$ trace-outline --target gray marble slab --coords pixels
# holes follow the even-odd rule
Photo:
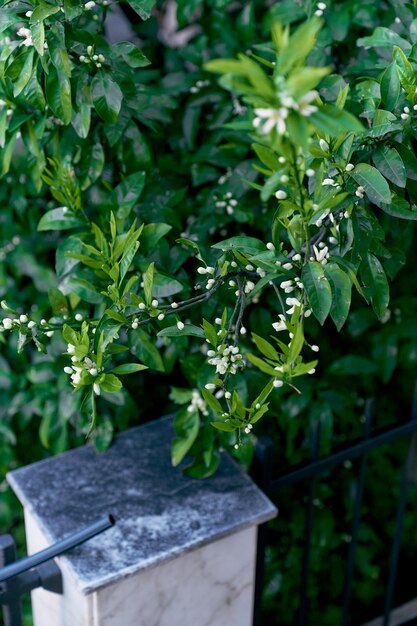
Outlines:
[[[210,479],[198,480],[184,476],[179,468],[172,468],[170,460],[170,446],[173,435],[172,418],[167,417],[135,428],[118,435],[113,445],[105,453],[97,454],[91,444],[10,472],[7,477],[10,484],[24,506],[34,518],[48,539],[54,542],[109,513],[117,519],[115,526],[71,551],[63,559],[83,593],[89,593],[126,576],[147,568],[247,527],[259,524],[276,516],[277,509],[227,454],[222,454],[219,470]]]

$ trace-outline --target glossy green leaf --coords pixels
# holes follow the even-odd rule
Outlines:
[[[99,71],[93,79],[91,84],[92,92],[92,98],[95,109],[101,118],[106,122],[111,123],[116,121],[119,115],[120,110],[123,97],[122,91],[117,83],[111,79],[109,75]]]
[[[384,71],[381,78],[381,99],[387,110],[392,111],[396,105],[400,94],[400,90],[401,86],[396,63],[392,62]]]
[[[330,315],[338,331],[340,331],[348,316],[350,308],[351,300],[352,283],[348,274],[344,271],[335,263],[329,262],[324,268],[325,273],[329,281],[332,292],[332,305],[330,311]]]
[[[364,163],[359,163],[351,173],[351,175],[357,184],[363,187],[367,196],[370,201],[378,206],[389,203],[391,199],[391,193],[388,183],[379,171],[371,165]]]
[[[324,272],[323,266],[318,261],[311,261],[303,266],[302,273],[302,279],[308,298],[309,303],[314,315],[322,325],[330,312],[332,301],[332,292],[330,284]]]
[[[389,301],[389,288],[386,275],[381,263],[375,255],[369,253],[360,266],[360,271],[361,277],[364,284],[366,297],[369,299],[376,314],[379,319],[383,317],[388,307]]]
[[[373,161],[375,165],[381,173],[386,178],[396,185],[403,188],[406,186],[406,170],[403,162],[398,152],[395,148],[390,148],[387,146],[383,146],[376,151],[373,155]]]
[[[53,209],[44,214],[40,220],[37,229],[38,231],[57,230],[67,230],[82,226],[83,222],[78,218],[67,211],[65,207],[58,207],[60,208]]]

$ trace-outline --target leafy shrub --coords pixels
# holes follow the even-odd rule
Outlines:
[[[379,3],[351,0],[343,3],[279,2],[177,2],[178,31],[172,34],[161,4],[143,0],[129,2],[138,15],[134,27],[142,47],[126,42],[108,43],[103,31],[109,8],[106,2],[84,4],[68,0],[59,2],[16,2],[1,9],[0,110],[0,166],[2,177],[0,292],[2,298],[0,439],[2,469],[83,443],[87,435],[100,450],[109,445],[115,428],[120,429],[178,406],[171,460],[177,465],[190,453],[189,474],[203,478],[216,470],[221,447],[249,464],[256,431],[274,436],[283,466],[308,456],[309,423],[322,421],[322,452],[327,454],[332,443],[360,433],[360,402],[390,380],[406,406],[416,361],[415,298],[410,292],[409,270],[413,267],[417,164],[414,148],[417,101],[414,57],[416,7],[392,0],[380,10]],[[9,526],[15,506],[8,492],[1,501],[3,522]],[[365,580],[376,552],[371,550],[362,559]],[[285,600],[293,591],[291,575],[284,577]],[[392,402],[383,419],[397,414],[398,402]],[[325,534],[329,541],[336,521],[330,516]],[[301,529],[295,509],[291,524],[296,535]],[[334,617],[334,604],[329,604],[328,624]],[[391,305],[388,281],[394,281]]]

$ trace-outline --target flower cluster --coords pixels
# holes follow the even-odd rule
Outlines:
[[[217,350],[210,350],[207,352],[208,360],[208,364],[216,366],[216,373],[223,375],[227,373],[232,375],[236,374],[239,368],[244,367],[243,359],[238,347],[236,346],[224,344],[220,344],[217,348]]]
[[[193,389],[192,392],[191,401],[187,409],[188,412],[192,412],[196,410],[200,411],[205,417],[209,414],[206,403],[202,397],[197,389]]]
[[[253,121],[253,125],[261,134],[265,135],[271,133],[274,129],[280,135],[284,134],[286,130],[286,120],[291,110],[295,111],[303,116],[307,117],[318,110],[317,106],[311,104],[316,98],[318,94],[314,89],[303,95],[297,102],[282,89],[279,97],[281,106],[277,108],[254,108],[255,117]]]
[[[71,362],[74,364],[70,367],[68,366],[64,367],[64,372],[71,376],[72,386],[76,387],[80,384],[83,371],[96,378],[103,370],[102,368],[98,368],[95,362],[87,356],[80,358],[75,355],[75,346],[72,344],[67,344],[67,353],[71,355]],[[93,385],[93,390],[96,395],[100,395],[100,386],[96,381]]]
[[[198,80],[195,85],[193,85],[190,89],[190,93],[198,93],[201,89],[210,85],[210,81],[208,80]]]
[[[233,198],[233,194],[231,192],[227,192],[223,197],[223,199],[217,201],[216,203],[216,207],[219,208],[226,209],[226,213],[229,215],[233,215],[235,209],[238,204],[238,203],[237,199]]]
[[[80,62],[88,64],[94,63],[97,68],[102,67],[102,63],[106,60],[103,54],[95,54],[93,45],[89,45],[87,48],[87,56],[81,54],[79,57]]]

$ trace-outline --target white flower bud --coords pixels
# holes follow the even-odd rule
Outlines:
[[[293,267],[292,263],[288,262],[282,265],[283,269],[287,270],[291,270]]]
[[[202,275],[205,275],[207,273],[207,269],[204,267],[199,267],[197,270],[198,273]]]
[[[206,389],[209,390],[214,390],[216,387],[216,385],[212,383],[207,383],[205,386]]]
[[[171,308],[174,309],[178,308],[178,303],[174,302],[171,303]]]
[[[319,352],[320,349],[319,346],[315,345],[312,345],[311,348],[311,350],[315,352]]]
[[[181,331],[183,330],[185,326],[183,322],[182,321],[178,321],[176,325],[177,325],[177,328]]]
[[[308,373],[309,375],[313,375],[315,372],[316,371],[315,368],[312,368],[312,369],[308,371]]]
[[[287,198],[287,193],[283,190],[279,190],[275,193],[275,197],[280,200],[283,200]]]
[[[246,333],[247,332],[245,327],[243,325],[240,329],[240,333],[241,335],[245,335]]]
[[[144,310],[146,308],[146,304],[144,302],[140,302],[138,306],[138,307],[140,310]]]
[[[65,367],[64,368],[64,372],[69,375],[72,375],[73,373],[73,369],[71,367],[67,366]]]
[[[154,308],[158,307],[159,303],[157,299],[153,299],[151,303]]]
[[[27,11],[25,14],[26,17],[30,18],[32,16],[33,12],[34,11]]]
[[[267,249],[273,251],[271,250],[275,250],[275,247],[273,243],[272,242],[268,242],[266,245]]]
[[[279,163],[282,164],[286,163],[286,161],[285,157],[281,156],[278,159]]]
[[[90,44],[87,48],[87,52],[89,56],[92,56],[93,52],[93,46],[91,45]]]
[[[329,148],[328,144],[324,139],[320,139],[319,142],[320,148],[323,150],[321,151],[327,152]]]
[[[283,386],[283,381],[279,380],[280,379],[276,379],[273,381],[273,385],[275,388],[279,388]]]
[[[96,4],[93,0],[89,0],[88,2],[84,4],[84,8],[87,10],[92,10],[96,5]]]
[[[81,322],[83,319],[83,317],[81,313],[76,313],[75,316],[75,320],[79,322]]]
[[[280,178],[280,182],[284,184],[288,183],[289,181],[289,176],[285,174],[283,174]]]
[[[75,346],[72,344],[68,344],[67,347],[67,353],[72,354],[73,354],[75,350]]]
[[[349,172],[353,170],[354,169],[354,165],[352,163],[348,163],[345,168],[345,171]]]
[[[161,321],[165,318],[165,314],[163,313],[161,313],[159,314],[157,319],[160,321]]]
[[[19,319],[20,323],[23,323],[24,324],[28,322],[28,318],[27,315],[23,314],[21,315],[20,315]]]
[[[94,367],[93,367],[89,369],[89,373],[93,376],[96,376],[98,372],[96,368]]]
[[[94,383],[93,386],[93,390],[96,395],[100,395],[101,391],[100,386],[98,383]]]
[[[307,177],[311,177],[315,174],[315,170],[310,168],[306,170],[306,175]]]
[[[6,330],[10,330],[12,327],[12,319],[8,318],[4,318],[3,321],[3,326]]]
[[[86,57],[84,55],[80,55],[79,58],[80,62],[84,62],[86,61]]]
[[[29,329],[33,329],[36,325],[36,322],[32,320],[30,322],[29,320],[28,327]]]

